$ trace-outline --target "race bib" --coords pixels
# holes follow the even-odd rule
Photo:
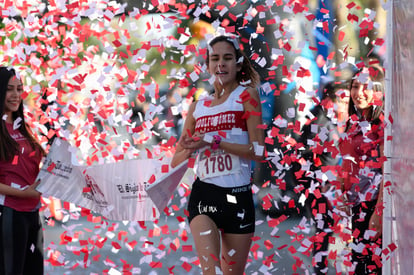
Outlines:
[[[197,169],[199,178],[202,180],[208,178],[226,175],[237,173],[240,171],[240,160],[238,156],[231,154],[225,152],[220,150],[218,150],[211,153],[211,155],[207,157],[203,152],[199,158],[198,165]]]

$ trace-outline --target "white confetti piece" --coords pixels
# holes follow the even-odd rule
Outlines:
[[[228,194],[227,195],[227,201],[230,203],[237,204],[237,200],[235,196]]]
[[[108,272],[109,275],[122,275],[122,273],[114,268],[112,266],[111,268]]]
[[[211,234],[211,230],[206,230],[208,231],[200,232],[200,236],[205,236]]]

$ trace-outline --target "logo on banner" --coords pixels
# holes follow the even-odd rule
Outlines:
[[[94,178],[88,175],[85,175],[85,181],[88,188],[90,188],[91,192],[86,192],[82,194],[86,197],[86,198],[94,201],[101,206],[107,206],[108,204],[107,199],[106,201],[105,196],[104,194],[99,187]]]
[[[148,196],[146,192],[146,188],[150,185],[146,182],[135,182],[134,180],[130,179],[127,183],[123,184],[120,184],[116,185],[120,194],[121,194],[123,199],[131,199],[135,198],[140,202],[144,202],[148,197]]]
[[[46,158],[41,170],[54,175],[60,177],[67,179],[69,179],[73,169],[72,165],[68,165],[64,163],[63,163],[59,160],[53,161],[52,159]],[[48,171],[50,170],[54,171],[52,172]],[[54,169],[49,169],[52,168]]]

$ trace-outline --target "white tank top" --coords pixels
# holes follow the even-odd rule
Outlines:
[[[249,144],[249,140],[246,121],[243,117],[244,113],[243,101],[241,97],[246,88],[242,86],[238,86],[223,103],[210,107],[212,98],[208,97],[197,102],[193,115],[196,122],[195,131],[204,134],[212,136],[221,134],[222,141],[239,144]],[[200,149],[198,154],[195,168],[196,174],[202,181],[214,184],[221,187],[237,187],[249,184],[251,176],[251,160],[239,157],[235,155],[227,153],[222,150],[212,150],[210,146]]]

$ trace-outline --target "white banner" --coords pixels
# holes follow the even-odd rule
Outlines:
[[[171,169],[168,160],[143,159],[131,160],[108,164],[89,166],[73,165],[70,143],[57,138],[51,147],[38,176],[41,182],[37,189],[44,196],[51,196],[91,210],[98,213],[111,220],[124,220],[149,221],[157,219],[162,211],[166,206],[171,196],[187,169],[183,166],[176,167],[181,169]],[[151,191],[155,204],[149,196],[146,189],[150,186],[154,186]]]
[[[182,181],[185,174],[188,168],[188,161],[185,161],[178,166],[173,169],[169,174],[165,174],[161,177],[155,182],[149,186],[147,190],[146,189],[148,196],[152,199],[158,210],[162,211],[167,205],[171,196],[179,183]]]

